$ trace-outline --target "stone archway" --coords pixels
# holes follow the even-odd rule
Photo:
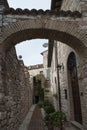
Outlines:
[[[1,37],[0,42],[4,48],[8,49],[10,47],[18,43],[19,42],[30,39],[40,38],[44,38],[54,40],[60,41],[64,43],[65,43],[73,48],[78,50],[78,51],[86,46],[86,40],[87,40],[85,35],[86,35],[84,31],[80,29],[76,21],[66,21],[66,19],[62,20],[58,19],[53,19],[49,17],[44,17],[46,18],[40,17],[42,18],[35,17],[33,19],[29,18],[29,20],[22,20],[22,21],[18,19],[19,20],[15,19],[17,22],[15,23],[11,23],[10,26],[8,21],[8,25],[2,27]],[[80,33],[80,34],[78,33],[79,31]],[[79,45],[79,49],[78,47]]]
[[[3,24],[2,28],[1,26],[0,42],[1,66],[1,73],[5,75],[6,74],[6,70],[2,67],[6,64],[8,58],[9,62],[10,60],[10,64],[8,64],[8,66],[11,64],[14,66],[14,64],[13,65],[12,62],[14,63],[14,59],[13,54],[14,51],[12,49],[12,56],[10,53],[11,59],[7,57],[9,57],[8,53],[10,52],[10,48],[11,48],[16,44],[22,41],[31,39],[40,38],[42,39],[43,38],[60,41],[65,43],[75,49],[77,53],[81,56],[81,68],[87,61],[86,56],[87,58],[86,47],[87,45],[86,40],[87,42],[86,30],[82,29],[84,22],[80,19],[82,18],[76,18],[78,19],[67,17],[57,17],[54,15],[45,15],[41,14],[37,15],[16,15],[6,14],[8,15],[4,15]],[[2,90],[1,92],[3,96],[4,91],[3,89],[6,89],[3,81],[3,77],[1,74],[1,78],[2,82],[1,83]],[[7,76],[6,80],[8,81],[8,77]],[[85,116],[84,114],[84,118],[85,120]],[[5,93],[4,96],[6,96]],[[81,25],[80,23],[81,21]],[[3,64],[4,62],[4,65]],[[7,69],[8,71],[8,68]],[[84,77],[83,78],[84,80]]]

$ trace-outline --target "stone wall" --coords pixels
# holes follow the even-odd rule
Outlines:
[[[29,110],[31,106],[32,106],[33,98],[33,89],[31,84],[30,83],[30,75],[28,69],[28,67],[25,67],[24,71],[25,69],[25,79],[26,83],[28,90],[27,88],[28,94],[27,92],[28,95],[28,99],[27,97],[28,101],[28,106]],[[24,67],[23,66],[23,68],[24,68]]]
[[[77,11],[81,12],[80,1],[81,0],[63,0],[63,3],[61,9],[67,11],[67,10],[71,10],[73,13],[73,11]]]
[[[41,73],[44,74],[44,68],[42,67],[43,68],[30,69],[28,67],[28,71],[30,75],[30,81],[32,89],[33,89],[33,77],[37,76],[36,75]],[[38,65],[37,64],[37,66],[38,66]]]
[[[78,11],[82,13],[84,14],[82,15],[86,14],[87,14],[87,1],[85,0],[63,0],[62,7],[61,5],[61,10],[66,10],[64,11],[71,10],[73,12],[74,11]],[[86,15],[86,16],[87,16],[87,15]]]
[[[87,130],[87,63],[85,59],[85,64],[81,65],[80,64],[78,70],[79,68],[79,76],[78,74],[79,78],[79,84],[80,88],[81,100],[82,109],[83,119],[83,124]]]
[[[1,66],[2,74],[1,72],[2,84],[2,88],[3,90],[1,94],[0,92],[0,129],[3,130],[17,130],[19,126],[22,122],[26,115],[29,110],[29,84],[28,80],[26,83],[26,78],[25,74],[24,67],[23,63],[19,63],[21,62],[17,60],[16,53],[14,48],[11,48],[3,57],[2,61],[1,62]],[[4,98],[1,98],[2,97]]]
[[[73,120],[74,119],[73,114],[74,116],[73,110],[73,106],[71,106],[72,104],[72,100],[73,102],[72,97],[71,92],[72,94],[71,90],[72,91],[68,83],[68,79],[69,81],[68,77],[67,66],[68,57],[71,52],[75,52],[72,48],[62,43],[58,42],[57,49],[58,53],[57,57],[58,55],[58,64],[61,65],[63,64],[63,68],[60,69],[59,72],[60,88],[61,94],[61,99],[62,109],[61,107],[62,111],[64,111],[66,113],[68,121],[69,120]],[[67,90],[67,99],[65,99],[65,90]]]
[[[73,104],[72,89],[70,83],[69,85],[69,80],[67,66],[68,57],[71,52],[74,52],[76,56],[77,69],[78,79],[79,87],[79,91],[81,106],[82,115],[83,127],[87,129],[87,113],[86,115],[87,107],[87,86],[86,88],[87,84],[87,63],[85,62],[85,65],[81,64],[82,62],[81,56],[76,53],[75,50],[74,50],[70,47],[65,44],[58,42],[56,42],[57,46],[57,57],[54,56],[56,56],[55,53],[55,48],[53,48],[53,54],[51,68],[51,90],[56,93],[57,89],[57,87],[58,83],[57,85],[58,80],[56,80],[56,82],[55,83],[55,79],[57,79],[57,73],[56,75],[57,71],[56,65],[57,63],[55,62],[57,62],[56,58],[58,57],[58,64],[61,65],[62,65],[63,62],[63,68],[60,69],[59,72],[60,92],[61,90],[61,107],[62,111],[66,113],[67,117],[67,119],[73,121],[71,120],[75,120],[74,117],[74,108]],[[55,98],[54,100],[54,104],[56,109],[58,109],[58,102]],[[67,100],[65,97],[65,90],[67,90]],[[86,62],[86,59],[84,59],[85,60]]]
[[[80,4],[82,12],[87,14],[87,0],[80,0]]]
[[[53,49],[52,61],[51,64],[51,70],[50,68],[51,72],[50,76],[51,84],[51,90],[53,102],[55,109],[58,110],[59,106],[58,100],[52,95],[56,94],[58,95],[58,87],[56,86],[58,86],[57,82],[58,84],[57,79],[57,67],[56,69],[57,64],[55,52],[56,52],[55,47]]]

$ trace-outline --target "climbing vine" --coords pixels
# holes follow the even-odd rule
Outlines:
[[[43,74],[38,74],[37,73],[36,78],[37,81],[41,81],[41,88],[44,88],[45,86],[45,78]]]

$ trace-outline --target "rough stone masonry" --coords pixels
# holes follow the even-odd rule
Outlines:
[[[85,0],[79,0],[75,1],[71,0],[63,0],[63,6],[62,4],[63,11],[56,12],[39,10],[39,11],[34,10],[28,11],[30,10],[23,10],[19,9],[15,10],[9,7],[6,1],[6,0],[2,1],[2,0],[0,2],[0,129],[3,130],[17,130],[19,126],[22,122],[26,115],[29,109],[29,86],[28,81],[26,84],[26,78],[24,70],[22,64],[17,60],[16,53],[14,47],[14,45],[22,41],[30,39],[39,38],[43,38],[55,40],[63,42],[70,46],[77,51],[80,57],[80,63],[79,72],[84,73],[84,67],[86,72],[87,70],[87,1]],[[83,105],[82,103],[83,111],[83,125],[86,129],[87,127],[87,94],[86,94],[85,94],[83,98]],[[81,80],[80,78],[80,83],[81,87],[85,90],[82,90],[86,93],[87,90],[86,85],[87,87],[87,75],[85,75]]]

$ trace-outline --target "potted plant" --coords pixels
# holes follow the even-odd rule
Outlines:
[[[45,124],[48,128],[48,130],[53,130],[53,123],[52,125],[53,121],[52,118],[50,114],[46,114],[45,119],[44,117]]]
[[[55,110],[53,106],[49,105],[50,106],[44,106],[44,109],[47,114],[53,113]]]
[[[59,111],[57,111],[46,115],[45,118],[45,123],[47,127],[48,125],[48,130],[54,130],[55,127],[56,129],[57,130],[62,130],[62,128],[66,119],[66,117],[64,113]]]
[[[66,118],[65,113],[64,113],[60,111],[55,111],[57,112],[51,113],[51,117],[53,121],[53,123],[52,123],[54,127],[58,127],[57,128],[56,130],[62,130],[62,128],[64,124],[64,123],[66,120]]]
[[[41,99],[38,103],[39,107],[42,108],[44,103]]]

